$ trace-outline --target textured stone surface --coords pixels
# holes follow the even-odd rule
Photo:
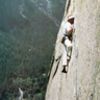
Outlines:
[[[83,0],[85,1],[79,0],[73,0],[69,8],[70,9],[74,6],[75,11],[71,13],[74,14],[75,14],[75,32],[73,40],[73,46],[72,57],[69,66],[68,70],[68,74],[63,73],[61,72],[62,68],[62,59],[57,60],[59,61],[58,69],[56,70],[58,61],[54,60],[54,61],[51,72],[50,79],[48,84],[46,96],[46,100],[100,100],[100,26],[100,11],[99,13],[100,7],[100,1],[98,0]],[[55,50],[55,59],[59,57],[63,52],[62,53],[63,46],[61,43],[61,39],[63,35],[63,23],[60,28],[60,30],[58,34]],[[66,6],[64,18],[62,22],[62,23],[66,21],[67,17],[67,15],[71,12],[66,12],[68,7]],[[54,76],[55,69],[56,71],[55,75]]]

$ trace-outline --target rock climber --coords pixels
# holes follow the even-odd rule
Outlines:
[[[74,16],[70,16],[72,17],[69,17],[66,23],[66,26],[64,36],[62,40],[63,46],[64,44],[64,49],[62,57],[62,62],[63,68],[62,72],[67,73],[68,65],[71,58],[72,48],[72,37],[74,30]]]

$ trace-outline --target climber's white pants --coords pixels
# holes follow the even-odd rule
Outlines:
[[[63,66],[67,66],[67,52],[65,46],[63,50],[62,60],[62,64]]]

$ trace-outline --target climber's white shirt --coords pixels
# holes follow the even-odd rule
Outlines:
[[[70,24],[69,22],[63,21],[62,24],[63,29],[62,33],[65,35],[66,33],[67,35],[69,31],[73,29],[74,29],[74,25]]]

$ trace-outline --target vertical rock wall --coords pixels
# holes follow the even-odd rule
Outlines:
[[[100,100],[100,11],[100,0],[67,0],[65,11],[65,13],[59,32],[57,38],[55,50],[54,59],[53,61],[52,68],[48,85],[46,95],[46,100]],[[68,71],[68,73],[62,73],[62,59],[61,55],[63,54],[63,49],[64,47],[62,43],[61,42],[62,36],[63,38],[64,27],[64,23],[66,23],[67,18],[69,14],[74,14],[75,16],[75,32],[73,36],[73,47],[71,60],[69,64]],[[70,5],[69,3],[70,1]]]

